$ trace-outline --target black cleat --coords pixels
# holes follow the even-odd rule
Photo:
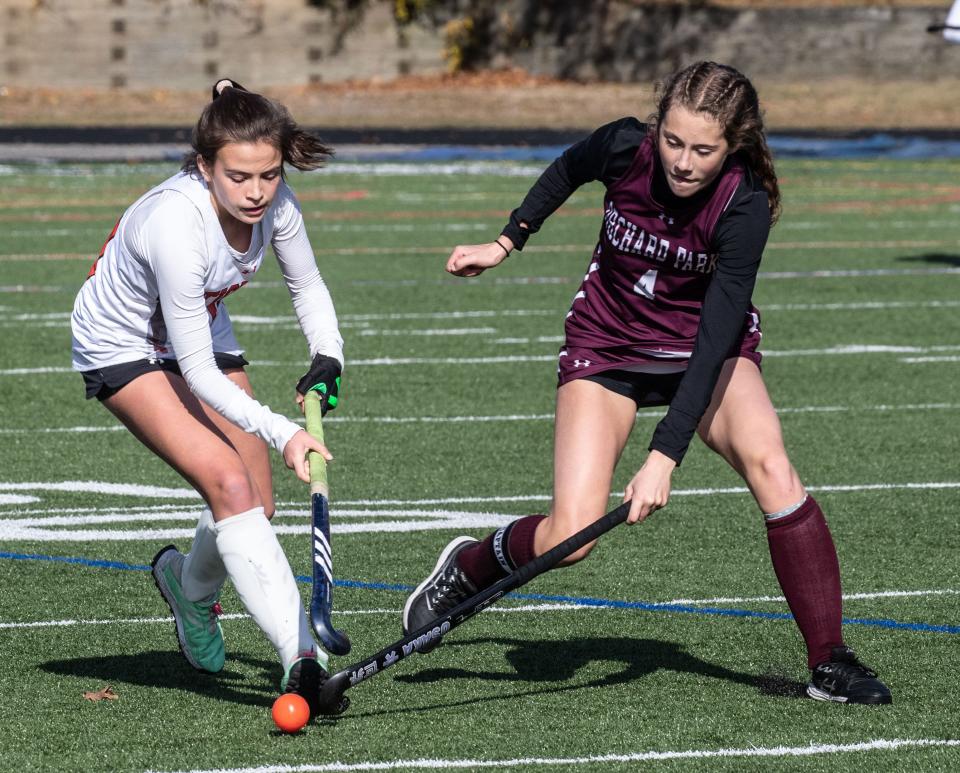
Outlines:
[[[831,660],[820,664],[812,671],[811,680],[806,689],[807,696],[819,700],[846,703],[871,704],[892,704],[892,697],[890,691],[884,683],[878,679],[876,673],[858,660],[853,650],[846,646],[832,648]]]
[[[462,536],[456,538],[447,545],[441,554],[433,571],[413,592],[406,601],[403,612],[403,630],[405,634],[424,627],[443,614],[477,593],[478,590],[461,569],[456,559],[458,554],[464,549],[478,543],[476,539],[470,537]],[[424,653],[429,652],[441,642],[437,641],[421,646],[418,651]]]
[[[329,678],[328,673],[311,654],[305,656],[298,659],[288,668],[281,681],[281,691],[285,693],[296,693],[305,699],[309,707],[311,721],[320,715],[333,715],[343,713],[349,705],[349,699],[342,695],[336,706],[328,706],[321,703],[320,696],[320,690]]]

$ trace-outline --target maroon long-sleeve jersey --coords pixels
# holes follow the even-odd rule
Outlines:
[[[645,125],[629,117],[603,127],[569,149],[541,176],[503,230],[519,247],[578,186],[595,179],[605,183],[604,216],[597,245],[565,322],[566,339],[559,356],[559,383],[611,369],[626,369],[654,372],[686,371],[664,418],[658,425],[650,445],[679,463],[710,400],[724,360],[739,353],[759,363],[759,315],[750,300],[770,222],[766,191],[735,153],[715,180],[705,189],[690,197],[677,197],[668,189],[653,136]]]

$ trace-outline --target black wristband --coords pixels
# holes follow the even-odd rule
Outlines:
[[[507,249],[505,245],[498,238],[494,240],[504,251],[505,252],[505,256],[503,257],[508,257],[511,253],[511,251]]]

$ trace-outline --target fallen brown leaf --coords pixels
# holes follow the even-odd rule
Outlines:
[[[87,691],[83,693],[83,698],[90,701],[96,702],[102,700],[118,700],[119,696],[113,691],[111,686],[107,684],[107,686],[98,691]]]

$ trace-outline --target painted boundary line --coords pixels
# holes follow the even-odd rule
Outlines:
[[[585,607],[712,616],[747,618],[782,621],[794,620],[790,613],[764,612],[751,610],[656,602],[624,601],[597,598],[521,593],[510,593],[507,598]],[[843,618],[843,624],[928,633],[960,634],[960,626],[902,622],[890,619],[860,618]],[[0,559],[59,562],[85,566],[133,571],[149,571],[149,566],[82,558],[0,552]],[[336,587],[409,592],[414,586],[400,584],[376,583],[346,580],[333,580]],[[312,577],[296,576],[298,582],[308,584],[312,582]]]
[[[559,319],[563,311],[559,309],[509,309],[505,310],[475,310],[471,311],[347,314],[339,318],[341,328],[355,327],[364,330],[372,322],[469,320],[478,319],[497,319],[501,317],[545,317]],[[960,305],[960,299],[908,301],[859,301],[820,303],[764,303],[761,312],[840,311],[849,311],[930,308],[954,308]],[[57,327],[69,328],[71,312],[14,312],[0,314],[0,323],[9,324],[28,322],[57,323]],[[257,326],[297,326],[296,316],[291,315],[261,316],[246,314],[235,314],[230,317],[235,324]]]
[[[164,499],[188,499],[198,503],[201,499],[194,489],[89,481],[30,482],[0,482],[0,491],[61,491],[77,493],[98,493]],[[453,497],[410,499],[373,499],[343,500],[338,503],[341,507],[400,506],[455,505],[514,502],[547,502],[552,498],[549,493],[537,494]],[[948,490],[960,488],[960,481],[907,482],[806,485],[806,490],[816,492],[851,492],[889,490]],[[671,496],[711,496],[723,494],[747,494],[750,490],[744,486],[678,489]],[[58,512],[100,512],[105,508],[72,508]],[[276,507],[303,507],[301,502],[280,500]],[[159,510],[180,505],[149,506],[149,510]],[[616,499],[621,493],[611,492],[610,499]],[[17,513],[2,513],[2,515],[14,515]]]
[[[765,251],[787,250],[860,250],[957,248],[960,244],[956,238],[932,240],[854,240],[794,241],[772,242],[766,245]],[[314,253],[319,256],[335,256],[339,257],[446,254],[450,248],[445,245],[423,245],[418,246],[357,247],[347,248],[315,248]],[[0,262],[81,261],[93,262],[89,252],[74,253],[0,253]],[[576,253],[590,255],[597,245],[567,244],[549,245],[545,244],[526,247],[525,254]],[[35,222],[76,222],[80,220],[97,221],[101,219],[99,215],[86,216],[76,215],[65,217],[24,215],[24,220],[31,219]],[[600,208],[586,212],[566,212],[567,216],[583,214],[598,216],[602,214]],[[845,273],[821,272],[803,272],[803,275],[817,275],[845,276]],[[772,276],[783,278],[782,272],[760,273],[760,278]],[[326,214],[305,214],[310,218],[326,217]],[[490,212],[490,220],[501,215]],[[488,213],[480,213],[481,217]]]
[[[300,765],[278,764],[244,768],[214,769],[197,769],[175,773],[350,773],[354,771],[379,771],[403,769],[425,769],[438,770],[518,767],[523,766],[562,766],[605,765],[615,763],[634,763],[689,759],[732,758],[781,758],[908,749],[920,749],[960,747],[960,739],[873,739],[866,741],[844,744],[813,744],[806,746],[788,746],[654,751],[574,757],[525,757],[495,760],[471,759],[414,759],[377,762],[306,764]],[[152,770],[147,773],[165,773]]]
[[[847,269],[828,269],[800,271],[759,272],[758,279],[769,280],[880,277],[960,275],[960,267],[951,267],[929,268]],[[449,279],[355,279],[345,281],[346,285],[357,287],[375,286],[380,287],[405,288],[425,286],[452,286]],[[574,276],[552,276],[498,277],[486,281],[494,286],[535,285],[574,285],[580,281],[580,275]],[[0,293],[36,293],[75,292],[76,288],[72,286],[29,284],[0,285]],[[281,283],[266,280],[249,284],[247,289],[264,289],[286,287]],[[470,278],[460,280],[459,285],[479,284],[482,280]],[[23,256],[32,260],[35,256]],[[5,256],[0,256],[1,263]]]
[[[799,357],[867,355],[883,354],[926,355],[938,352],[960,352],[960,345],[942,345],[920,346],[874,344],[842,344],[818,349],[766,350],[762,352],[764,357]],[[536,354],[465,357],[385,357],[358,359],[350,362],[350,367],[428,365],[478,365],[556,362],[557,354],[534,355]],[[0,376],[17,376],[41,374],[74,374],[74,370],[68,366],[43,366],[26,368],[0,369]],[[292,369],[302,368],[303,362],[296,361],[253,360],[250,364],[257,367],[280,367]],[[898,361],[906,363],[923,362],[923,358],[900,357]],[[937,361],[943,361],[945,356],[952,359],[957,355],[937,355]]]
[[[487,423],[496,422],[553,421],[555,417],[553,412],[533,414],[426,416],[335,416],[324,419],[327,424],[368,424],[395,425],[424,423],[430,424]],[[777,415],[866,412],[892,412],[946,410],[960,410],[960,403],[914,403],[910,404],[887,404],[846,406],[840,405],[782,407],[776,408]],[[88,433],[126,431],[126,427],[120,424],[110,425],[63,427],[17,428],[0,427],[0,435],[67,433]],[[660,410],[642,410],[637,412],[637,419],[660,418],[666,410],[666,405]],[[304,420],[293,418],[302,424]]]
[[[0,629],[21,629],[54,627],[58,628],[90,625],[94,626],[131,624],[132,625],[155,624],[167,624],[175,621],[171,615],[167,617],[133,618],[99,619],[68,619],[41,621],[19,622],[6,621],[0,623]],[[401,609],[338,610],[336,615],[354,616],[380,614],[401,614]],[[248,619],[250,615],[243,613],[218,614],[218,620],[227,620]]]

